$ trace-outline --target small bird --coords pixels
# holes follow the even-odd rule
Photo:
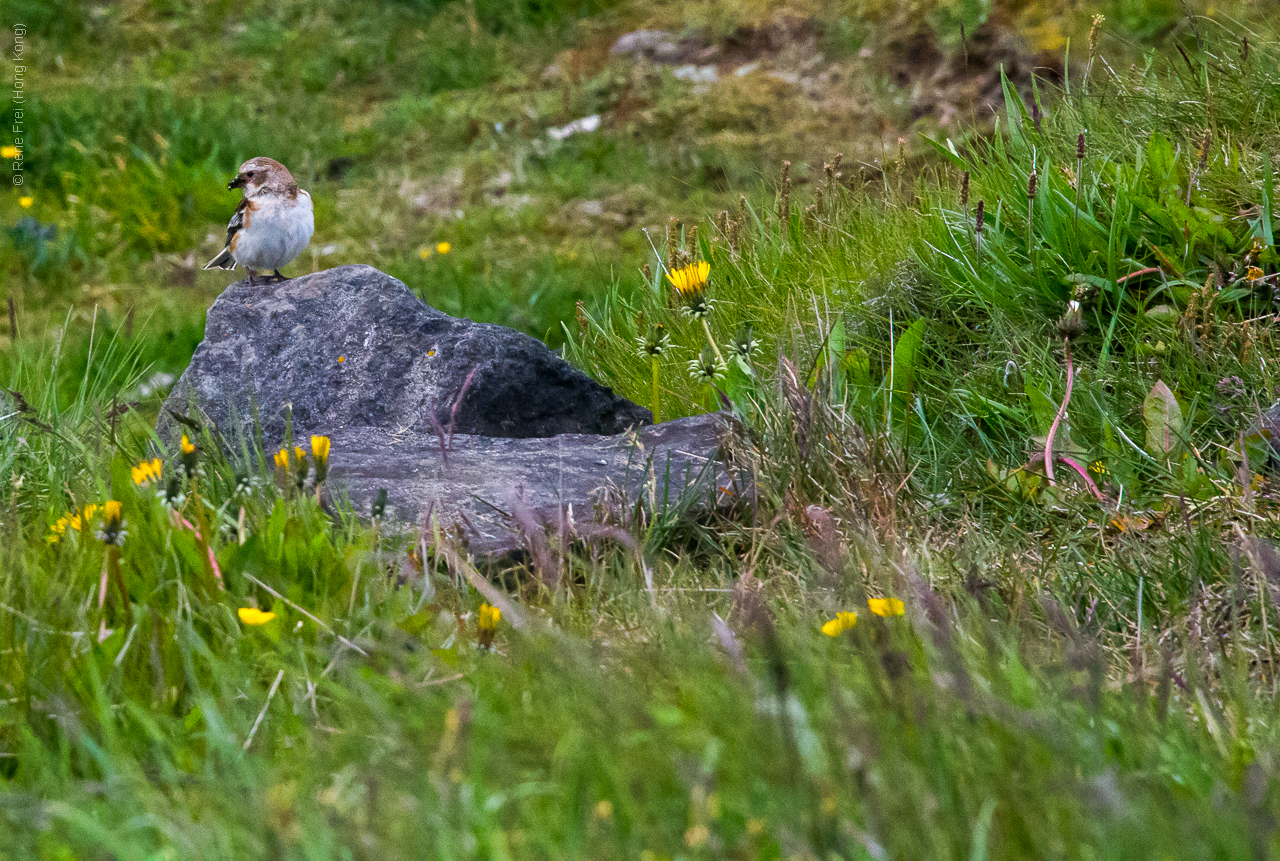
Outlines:
[[[240,264],[246,268],[249,284],[286,280],[278,269],[297,257],[308,244],[314,231],[314,214],[310,194],[300,188],[284,165],[268,157],[256,157],[242,164],[235,179],[228,184],[228,189],[242,188],[244,195],[228,224],[226,247],[203,268],[233,270]],[[254,282],[259,271],[273,271],[261,282]]]

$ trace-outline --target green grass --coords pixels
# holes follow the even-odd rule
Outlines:
[[[769,9],[381,2],[361,7],[185,4],[32,7],[42,81],[28,210],[6,199],[0,214],[14,228],[4,252],[21,332],[1,345],[0,432],[0,858],[1261,858],[1277,849],[1275,630],[1280,508],[1256,417],[1273,399],[1276,162],[1280,157],[1280,45],[1273,31],[1144,3],[1111,3],[1103,44],[1085,78],[1087,17],[966,4],[811,9],[831,56],[858,63],[862,47],[899,50],[907,16],[929,20],[944,51],[965,51],[951,25],[1001,17],[1046,41],[1074,32],[1070,91],[1015,92],[995,128],[914,122],[885,60],[881,78],[859,82],[889,125],[909,135],[900,154],[764,88],[726,80],[701,98],[685,83],[601,59],[613,36],[644,21],[725,39]],[[263,452],[224,453],[201,433],[194,477],[166,452],[161,481],[138,485],[130,469],[154,452],[155,372],[180,369],[201,336],[201,308],[226,280],[192,272],[225,219],[227,171],[259,149],[279,154],[316,194],[320,232],[299,269],[366,261],[393,273],[446,312],[505,322],[546,337],[604,383],[648,406],[654,368],[638,342],[659,322],[671,338],[657,365],[663,416],[693,415],[728,399],[742,429],[725,445],[757,494],[715,515],[638,510],[618,542],[578,543],[565,557],[477,573],[447,537],[322,507]],[[1053,489],[1042,474],[1044,440],[1066,391],[1065,349],[1056,327],[1075,298],[1084,329],[1070,344],[1075,386],[1053,448],[1087,467],[1102,501],[1061,461]],[[707,326],[682,311],[661,267],[709,261]],[[596,111],[629,117],[599,133],[548,146],[543,130]],[[709,336],[730,363],[711,388],[689,375]],[[102,508],[71,526],[75,513],[120,502],[124,543],[108,545]],[[835,637],[820,632],[837,613],[856,611],[857,625]],[[831,176],[799,154],[846,151]],[[479,629],[483,601],[503,607],[496,633]],[[906,612],[881,619],[867,601],[898,597]],[[778,194],[775,165],[792,155],[792,188]],[[239,620],[245,606],[277,614],[261,627]],[[599,199],[624,225],[577,205]],[[733,356],[749,325],[757,347]]]

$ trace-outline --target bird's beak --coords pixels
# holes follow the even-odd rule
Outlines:
[[[243,174],[239,174],[235,179],[228,184],[228,190],[232,190],[245,187],[246,179]]]

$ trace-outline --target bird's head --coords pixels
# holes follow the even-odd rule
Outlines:
[[[268,157],[258,157],[249,160],[240,166],[237,176],[228,185],[228,189],[243,189],[246,197],[253,197],[265,190],[280,193],[288,191],[290,187],[296,188],[296,184],[288,170],[280,163]]]

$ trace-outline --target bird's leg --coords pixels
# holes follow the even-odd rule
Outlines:
[[[252,286],[256,284],[255,278],[258,273],[253,269],[246,267],[247,277],[248,284]]]
[[[288,280],[285,276],[282,275],[278,269],[274,269],[274,277],[277,281],[281,281]]]

